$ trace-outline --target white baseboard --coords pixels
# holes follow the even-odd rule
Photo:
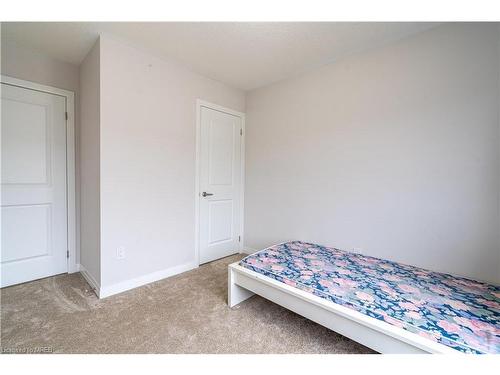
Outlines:
[[[101,286],[99,293],[99,298],[104,298],[138,287],[169,277],[191,270],[198,267],[198,262],[191,262],[185,264],[173,267],[163,270],[144,275],[139,277],[117,283],[107,286]]]
[[[242,253],[247,254],[252,254],[258,251],[258,250],[248,247],[244,246],[242,250]]]
[[[95,293],[99,298],[100,287],[99,283],[94,278],[82,264],[77,264],[77,268],[89,285],[93,288]]]

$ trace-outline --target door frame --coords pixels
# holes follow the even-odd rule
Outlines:
[[[201,109],[204,107],[232,115],[240,117],[242,126],[240,154],[240,222],[239,234],[240,238],[238,251],[242,252],[244,247],[244,194],[245,172],[245,138],[246,134],[245,123],[245,113],[230,109],[201,99],[196,99],[196,152],[195,187],[195,260],[199,266],[200,262],[200,189],[201,157]]]
[[[73,273],[78,271],[77,261],[77,250],[76,201],[75,176],[75,113],[74,92],[54,87],[12,77],[4,75],[0,75],[1,83],[17,87],[46,93],[60,96],[65,98],[67,118],[66,121],[66,181],[67,227],[67,273]]]

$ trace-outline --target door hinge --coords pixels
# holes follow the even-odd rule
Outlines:
[[[68,112],[65,112],[65,119],[68,120]]]
[[[243,133],[242,129],[240,129],[240,130],[240,134],[242,137]]]
[[[238,241],[241,242],[241,236],[238,236]]]
[[[69,257],[69,250],[68,249],[66,254],[68,259]]]

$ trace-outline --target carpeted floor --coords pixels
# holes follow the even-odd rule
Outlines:
[[[253,297],[233,309],[228,308],[226,303],[227,287],[227,265],[240,259],[239,254],[200,267],[194,270],[101,300],[96,297],[80,274],[62,275],[1,289],[1,347],[4,352],[11,352],[15,347],[20,351],[41,347],[45,350],[60,353],[373,353],[369,349],[291,312],[258,296]]]

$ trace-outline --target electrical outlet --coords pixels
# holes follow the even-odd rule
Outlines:
[[[125,259],[126,256],[125,247],[121,246],[117,248],[116,253],[116,258],[120,260]]]

